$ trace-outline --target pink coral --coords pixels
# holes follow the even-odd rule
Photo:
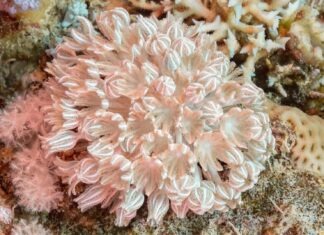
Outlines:
[[[10,103],[1,113],[0,118],[0,139],[7,144],[17,145],[21,144],[25,144],[31,141],[31,137],[38,134],[43,132],[43,135],[46,129],[44,125],[44,115],[41,110],[43,106],[50,104],[51,100],[48,91],[43,89],[33,94],[29,94],[21,95],[16,98],[14,102]]]
[[[46,108],[47,112],[46,119],[53,127],[51,133],[43,137],[43,147],[51,154],[72,149],[81,141],[87,145],[87,153],[72,161],[55,160],[58,171],[64,182],[70,184],[70,194],[76,194],[75,187],[79,182],[85,184],[87,189],[75,199],[82,211],[99,204],[104,208],[110,207],[110,211],[117,213],[116,224],[120,226],[128,225],[148,196],[149,223],[154,224],[160,223],[170,207],[182,219],[190,209],[197,214],[233,208],[240,203],[240,195],[255,184],[266,160],[272,152],[274,145],[274,139],[271,133],[270,122],[264,110],[264,93],[253,84],[247,81],[223,53],[218,50],[210,35],[198,32],[201,25],[187,26],[171,15],[161,20],[139,16],[136,21],[132,23],[128,12],[120,7],[98,15],[97,24],[100,32],[96,31],[91,23],[84,18],[80,18],[81,30],[71,30],[71,38],[66,38],[64,42],[57,47],[55,59],[48,66],[48,71],[53,77],[48,85],[52,92],[52,104]]]
[[[48,212],[53,209],[57,208],[58,203],[62,198],[62,194],[56,184],[58,180],[56,176],[52,174],[50,167],[50,160],[44,158],[45,154],[41,149],[39,142],[35,142],[31,149],[24,149],[23,151],[15,153],[11,166],[11,175],[13,184],[15,188],[15,193],[19,199],[18,204],[23,206],[32,211],[46,211]]]

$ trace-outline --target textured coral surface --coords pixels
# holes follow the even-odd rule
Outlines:
[[[304,170],[308,170],[321,175],[324,176],[324,162],[323,158],[324,148],[324,120],[317,116],[310,116],[304,113],[300,109],[284,106],[279,106],[271,103],[269,112],[273,119],[279,119],[283,123],[285,123],[291,127],[296,135],[296,144],[292,147],[291,152],[291,156],[295,164],[299,169]]]

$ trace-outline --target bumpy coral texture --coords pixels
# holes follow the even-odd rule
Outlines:
[[[49,211],[56,208],[59,202],[62,198],[62,194],[56,184],[58,181],[57,176],[53,175],[50,168],[51,166],[49,159],[44,158],[45,153],[40,149],[40,143],[36,141],[32,147],[16,153],[12,162],[11,163],[11,176],[13,184],[15,188],[15,194],[18,198],[18,204],[23,206],[32,211]]]
[[[51,235],[52,233],[50,231],[46,229],[40,224],[35,220],[29,222],[23,219],[22,219],[18,222],[20,223],[15,224],[11,232],[11,235]]]
[[[265,162],[269,157],[274,147],[274,139],[271,132],[268,115],[263,111],[264,92],[241,76],[241,71],[235,68],[223,53],[218,51],[216,45],[207,33],[198,33],[200,26],[187,26],[180,20],[170,15],[161,20],[139,16],[132,23],[128,12],[120,7],[110,11],[101,13],[97,18],[98,33],[87,19],[80,18],[82,29],[70,31],[72,38],[66,38],[64,42],[57,47],[57,55],[47,70],[53,77],[48,85],[52,90],[53,104],[46,109],[46,119],[52,126],[51,134],[43,137],[43,147],[48,150],[48,154],[55,154],[86,145],[86,152],[72,159],[56,157],[57,172],[70,187],[69,194],[78,195],[77,185],[82,182],[87,187],[75,200],[82,211],[99,204],[117,215],[116,222],[117,226],[125,226],[136,216],[136,212],[143,204],[146,195],[148,206],[148,223],[159,224],[170,207],[180,218],[184,218],[189,210],[197,214],[218,210],[223,211],[236,207],[241,201],[241,193],[253,187],[256,182]]]
[[[296,134],[296,144],[292,148],[291,153],[291,157],[296,167],[301,170],[307,170],[314,173],[319,175],[324,176],[324,158],[323,154],[324,146],[324,120],[318,116],[310,116],[298,109],[286,106],[280,106],[273,103],[269,103],[269,112],[273,119],[279,119],[283,123],[288,124],[293,130]]]

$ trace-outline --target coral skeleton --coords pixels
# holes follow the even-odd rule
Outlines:
[[[174,1],[168,0],[161,1],[159,8],[154,2],[154,7],[150,9],[146,6],[150,3],[148,2],[132,0],[130,1],[135,6],[139,8],[151,10],[152,14],[158,16],[165,12],[171,11],[177,16],[182,18],[195,17],[202,18],[209,22],[199,30],[213,33],[212,38],[220,45],[222,45],[222,51],[231,58],[235,55],[242,54],[248,55],[243,66],[243,71],[246,78],[251,78],[254,74],[254,66],[257,61],[276,49],[285,49],[285,45],[289,38],[284,35],[279,33],[279,26],[288,22],[295,17],[298,10],[305,3],[301,0],[297,0],[292,2],[288,0],[279,1],[275,0],[270,1],[248,0],[217,0],[213,1],[191,0],[178,0]]]
[[[49,157],[56,157],[57,174],[69,185],[69,195],[78,195],[75,199],[82,212],[98,204],[103,208],[110,208],[110,212],[116,214],[116,226],[127,226],[134,216],[147,197],[149,225],[159,224],[170,207],[179,218],[184,218],[189,210],[199,215],[217,210],[226,211],[230,208],[234,208],[241,203],[241,193],[251,188],[256,184],[265,162],[273,152],[274,144],[269,118],[264,109],[265,97],[263,91],[244,78],[240,69],[236,68],[223,53],[217,50],[217,46],[210,35],[199,31],[204,25],[187,26],[170,14],[161,20],[139,16],[133,22],[127,11],[122,8],[116,8],[98,15],[97,20],[98,32],[87,19],[80,17],[81,29],[72,29],[71,37],[67,37],[56,49],[56,56],[52,63],[48,64],[47,71],[53,76],[46,85],[51,91],[52,104],[44,108],[46,115],[45,119],[52,127],[51,133],[42,136],[42,145]],[[62,153],[79,148],[84,145],[85,151],[80,152],[79,156],[71,158],[61,158]],[[76,187],[81,182],[86,189],[80,194]]]

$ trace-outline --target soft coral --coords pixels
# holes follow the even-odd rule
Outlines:
[[[40,133],[44,129],[43,114],[41,108],[46,105],[50,103],[50,97],[46,90],[40,90],[32,94],[21,95],[16,98],[14,102],[10,103],[0,114],[0,139],[7,144],[25,144],[31,141],[31,137]]]
[[[44,158],[44,153],[42,150],[38,141],[36,141],[30,149],[26,148],[21,151],[16,153],[11,164],[11,175],[13,184],[15,188],[15,193],[19,198],[19,204],[32,211],[49,211],[56,208],[58,203],[62,198],[62,193],[58,190],[58,186],[56,184],[58,180],[57,177],[52,174],[50,158]]]

